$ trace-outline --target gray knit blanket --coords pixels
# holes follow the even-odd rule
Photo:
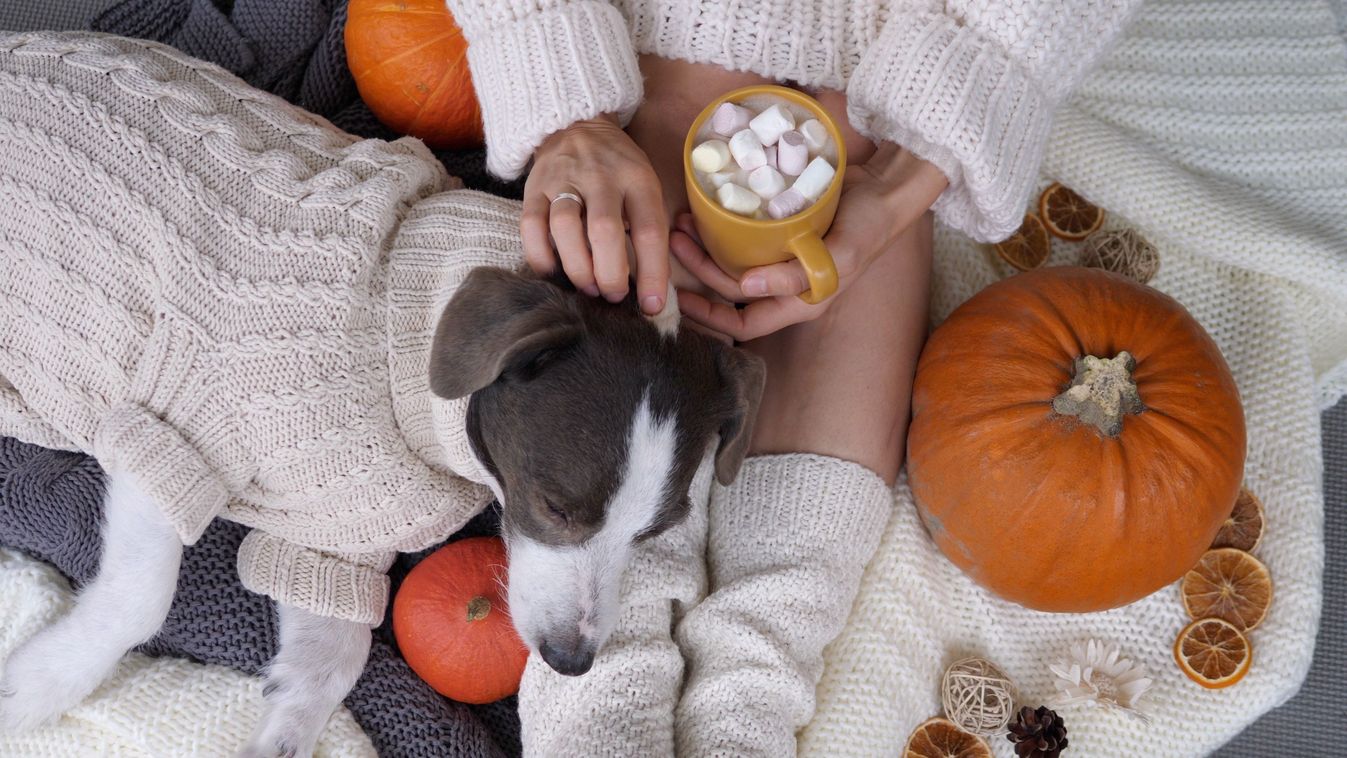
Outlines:
[[[221,65],[254,86],[272,92],[361,137],[396,138],[362,103],[347,68],[343,40],[347,0],[124,0],[93,20],[93,30],[168,43],[191,55]],[[514,698],[484,706],[468,706],[445,699],[416,677],[399,654],[387,619],[375,632],[368,666],[344,703],[382,756],[445,757],[509,756],[520,754],[518,718]],[[99,529],[104,478],[96,462],[84,455],[45,449],[0,437],[0,546],[16,548],[54,565],[77,587],[94,576],[101,549]],[[247,528],[217,520],[197,544],[185,550],[175,601],[161,633],[139,650],[149,655],[180,657],[257,674],[276,652],[276,618],[270,600],[245,590],[236,576],[236,552]],[[474,188],[518,198],[522,185],[499,182],[484,172],[484,150],[436,153],[449,171]],[[452,539],[498,531],[498,514],[488,510]],[[427,553],[402,555],[390,571],[394,592],[405,574]]]

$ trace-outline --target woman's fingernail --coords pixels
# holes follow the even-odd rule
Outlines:
[[[743,281],[741,286],[743,293],[747,296],[752,297],[765,296],[767,293],[767,286],[765,277],[761,276],[750,276]]]
[[[646,313],[651,315],[659,313],[663,308],[664,302],[662,297],[655,295],[648,295],[642,299],[643,308]]]
[[[582,288],[582,292],[591,297],[595,297],[599,296],[600,292],[596,285],[589,285]]]

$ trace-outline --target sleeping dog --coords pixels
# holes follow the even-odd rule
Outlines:
[[[526,644],[561,674],[584,674],[617,621],[619,582],[632,551],[685,517],[689,484],[704,455],[713,451],[717,479],[730,482],[744,456],[764,379],[760,360],[683,328],[672,311],[646,320],[630,299],[615,305],[583,297],[563,284],[518,273],[517,203],[457,190],[420,142],[359,140],[212,67],[160,45],[93,34],[0,34],[0,434],[94,455],[108,473],[100,569],[71,612],[14,651],[0,675],[0,729],[28,729],[49,721],[94,691],[126,651],[154,635],[169,610],[182,551],[218,516],[254,527],[239,552],[244,585],[278,601],[281,646],[267,674],[266,707],[246,755],[305,755],[364,667],[372,626],[383,619],[391,556],[438,543],[494,498],[502,503],[513,621]]]

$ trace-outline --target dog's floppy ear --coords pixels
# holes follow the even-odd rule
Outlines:
[[[714,349],[723,392],[729,396],[730,415],[720,424],[720,438],[715,460],[716,480],[723,485],[730,485],[736,477],[748,449],[765,382],[766,370],[762,358],[743,350],[716,342]]]
[[[491,384],[512,366],[524,365],[544,353],[574,343],[582,333],[582,321],[573,301],[552,283],[503,269],[484,267],[473,270],[458,289],[440,316],[431,351],[429,374],[431,391],[441,398],[454,399],[464,397]]]

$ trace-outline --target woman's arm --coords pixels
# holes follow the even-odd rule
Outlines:
[[[659,182],[647,157],[622,129],[642,99],[642,79],[624,17],[611,3],[599,0],[446,0],[469,41],[468,60],[483,113],[490,171],[505,178],[516,178],[534,161],[526,186],[520,227],[526,259],[535,271],[551,274],[558,262],[577,289],[616,302],[627,296],[629,285],[628,235],[634,248],[637,298],[646,314],[658,313],[664,306],[668,288],[668,221]]]
[[[932,206],[940,220],[982,242],[1003,239],[1018,227],[1037,174],[1055,110],[1114,41],[1141,0],[1006,0],[990,3],[967,0],[925,1],[889,17],[852,76],[847,91],[849,120],[857,130],[874,140],[894,142],[940,168],[951,185]]]
[[[468,41],[468,61],[483,114],[488,151],[487,168],[505,180],[520,177],[544,138],[577,122],[613,112],[625,124],[642,98],[642,81],[626,23],[619,11],[606,0],[445,0]]]

